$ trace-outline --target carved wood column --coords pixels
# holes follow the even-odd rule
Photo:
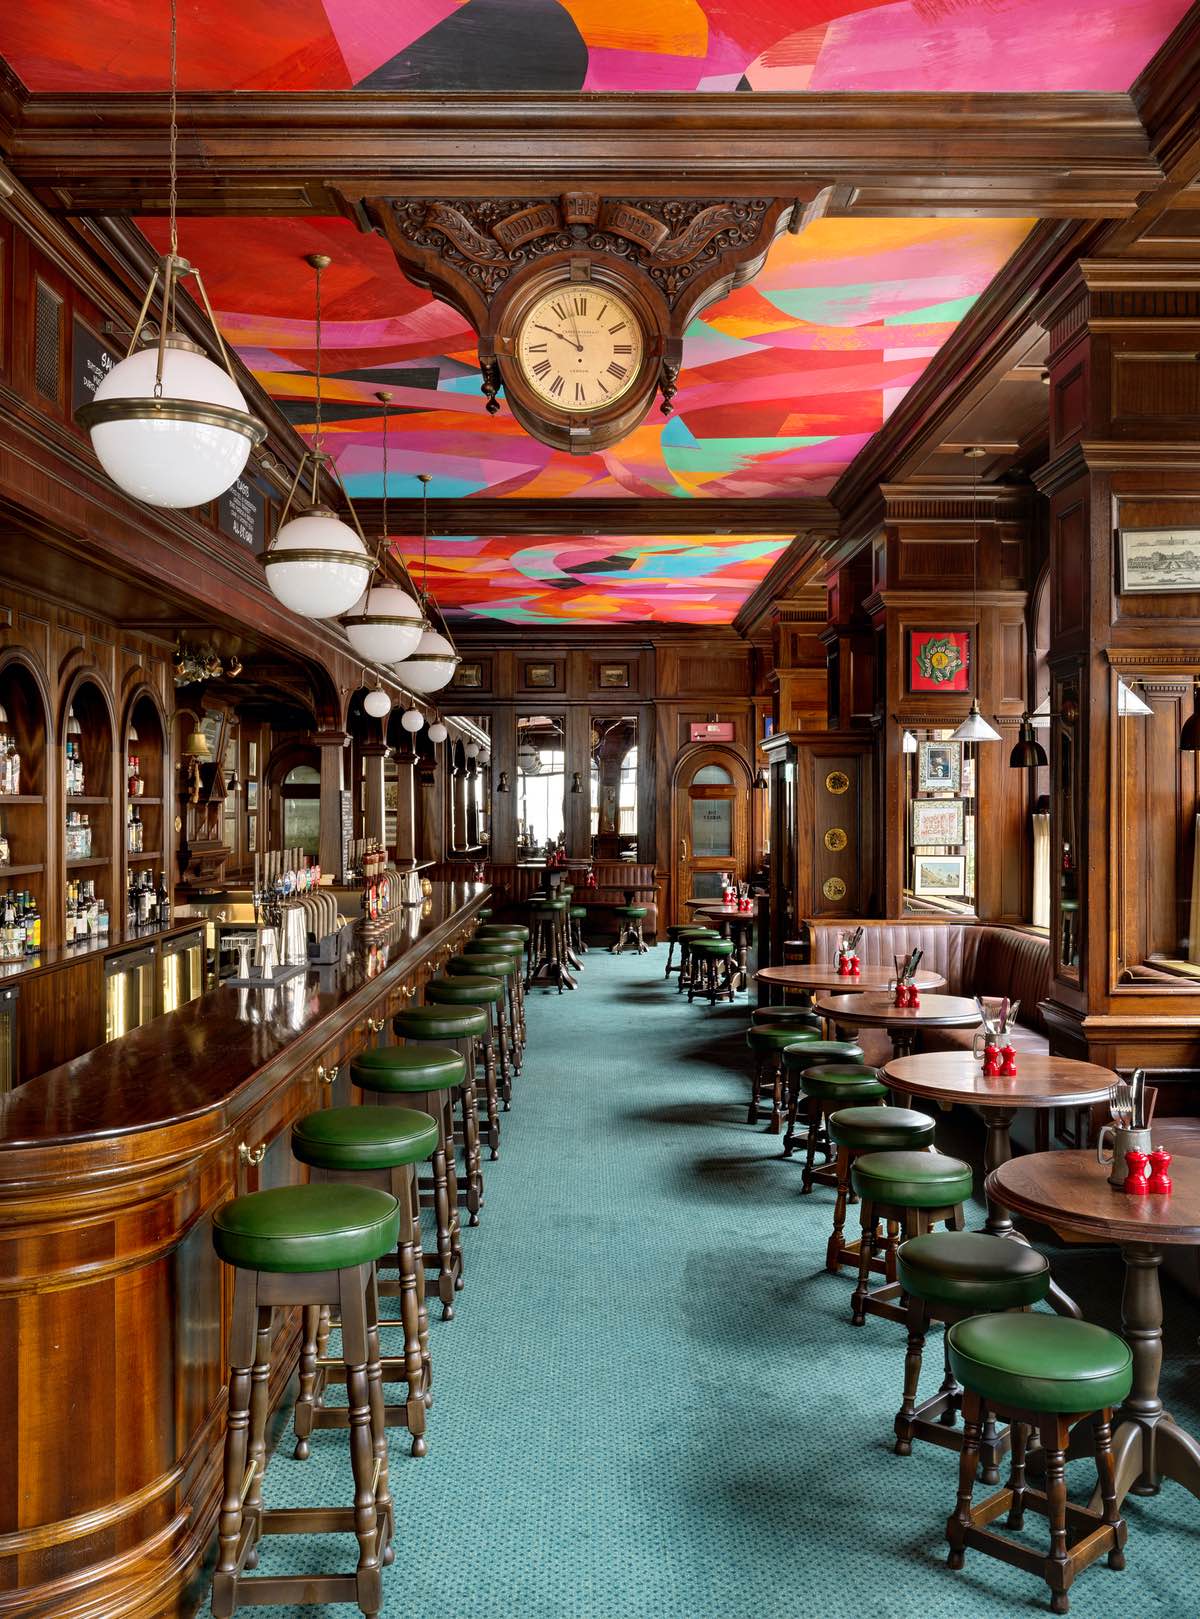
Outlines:
[[[344,732],[324,731],[315,734],[314,739],[319,748],[320,766],[319,837],[319,862],[323,871],[333,873],[340,879],[342,863],[341,795],[343,787],[343,757],[348,738]]]
[[[367,742],[360,744],[358,752],[362,765],[364,787],[363,810],[363,837],[376,840],[381,846],[384,841],[384,762],[387,750],[384,743]]]
[[[395,861],[402,869],[415,860],[414,777],[415,755],[407,733],[402,733],[404,740],[396,745],[394,752],[396,771],[396,828]]]

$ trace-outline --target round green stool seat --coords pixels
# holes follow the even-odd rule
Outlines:
[[[480,941],[496,939],[516,940],[527,944],[529,937],[529,928],[522,924],[500,924],[490,923],[476,931],[475,940]]]
[[[396,1015],[393,1020],[394,1031],[404,1038],[418,1041],[461,1040],[486,1035],[490,1027],[487,1010],[479,1005],[433,1004],[409,1009]]]
[[[828,1120],[830,1134],[837,1145],[860,1151],[879,1151],[923,1148],[933,1144],[935,1129],[934,1120],[914,1109],[885,1106],[868,1106],[852,1105],[830,1114]]]
[[[763,1053],[783,1052],[793,1045],[820,1043],[819,1031],[793,1025],[754,1024],[746,1031],[746,1041],[752,1050]]]
[[[646,906],[630,905],[616,907],[617,914],[634,919],[644,918],[648,912]]]
[[[850,1170],[853,1188],[861,1197],[875,1201],[917,1208],[940,1208],[960,1203],[971,1196],[973,1183],[970,1165],[947,1155],[909,1150],[892,1150],[867,1154],[857,1159]]]
[[[715,931],[702,924],[690,923],[669,925],[666,931],[669,940],[677,942],[682,938],[694,935],[702,935]]]
[[[556,891],[557,897],[568,900],[573,897],[574,889],[574,885],[560,884]]]
[[[566,900],[555,898],[532,901],[530,907],[532,915],[537,916],[552,915],[564,911],[567,907]]]
[[[380,1189],[352,1183],[327,1183],[272,1188],[233,1199],[217,1210],[213,1217],[213,1244],[219,1256],[232,1266],[281,1273],[326,1272],[367,1264],[395,1251],[399,1241],[400,1207],[395,1197]]]
[[[817,1063],[811,1066],[798,1064],[795,1060],[789,1062],[785,1056],[785,1062],[790,1074],[799,1069],[799,1084],[810,1099],[833,1103],[845,1103],[863,1102],[886,1097],[888,1088],[880,1071],[871,1067],[852,1063]]]
[[[569,915],[572,920],[586,920],[588,915],[588,908],[584,905],[572,905],[569,909]]]
[[[379,1093],[418,1093],[453,1088],[464,1081],[466,1066],[464,1057],[453,1047],[424,1043],[364,1049],[351,1060],[351,1079],[353,1084],[363,1090]],[[403,1012],[396,1020],[410,1015]]]
[[[439,978],[426,983],[424,992],[426,1004],[438,1006],[479,1006],[503,1001],[505,993],[503,982],[493,977],[473,973],[447,979]]]
[[[819,1014],[806,1007],[786,1006],[766,1006],[754,1008],[751,1013],[751,1020],[754,1025],[767,1024],[778,1026],[786,1025],[812,1028],[819,1031],[821,1025]]]
[[[784,1064],[790,1073],[798,1073],[802,1084],[807,1070],[817,1067],[837,1067],[842,1069],[847,1077],[867,1079],[868,1075],[859,1073],[863,1063],[863,1050],[856,1042],[820,1039],[806,1041],[802,1038],[806,1031],[802,1028],[793,1028],[792,1055],[785,1053]],[[878,1081],[880,1077],[878,1071],[873,1069],[868,1072]]]
[[[524,943],[517,939],[509,939],[488,937],[472,939],[463,945],[461,954],[462,958],[503,956],[519,963],[524,954]]]
[[[690,941],[690,946],[693,952],[701,955],[721,958],[731,956],[734,950],[734,945],[732,941],[718,937],[707,937]]]
[[[454,956],[447,962],[445,970],[447,974],[453,977],[476,974],[492,977],[504,978],[512,975],[518,968],[516,957],[508,955],[480,955],[470,956]]]
[[[292,1130],[292,1152],[300,1161],[323,1168],[348,1171],[385,1169],[423,1162],[430,1157],[440,1141],[437,1122],[426,1113],[407,1108],[344,1106],[319,1110],[297,1121]]]
[[[1132,1378],[1132,1354],[1126,1342],[1113,1332],[1085,1321],[1042,1313],[984,1314],[954,1324],[947,1333],[949,1365],[962,1386],[996,1402],[1040,1412],[1089,1413],[1121,1403],[1129,1394]]]
[[[491,907],[483,907],[476,914],[479,919],[486,920],[492,916],[493,912]]]
[[[897,1261],[899,1282],[905,1292],[931,1302],[949,1304],[982,1312],[1023,1308],[1045,1299],[1050,1283],[1050,1265],[1043,1254],[1024,1243],[983,1232],[935,1231],[911,1238],[899,1247]]]

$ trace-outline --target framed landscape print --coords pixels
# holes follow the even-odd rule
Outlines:
[[[947,856],[924,855],[919,853],[914,856],[914,873],[913,892],[917,897],[939,898],[965,895],[965,857],[961,855]]]
[[[537,690],[558,689],[559,684],[558,667],[555,662],[527,662],[522,665],[522,683],[524,688]]]
[[[452,685],[457,688],[468,688],[477,689],[483,686],[483,666],[481,662],[475,661],[463,661],[458,666],[452,681]]]
[[[963,799],[915,799],[910,802],[910,843],[913,848],[957,846],[965,841],[965,808]]]
[[[922,740],[918,746],[918,773],[917,792],[960,792],[962,780],[962,743],[955,741]]]
[[[969,630],[909,629],[908,633],[908,693],[913,694],[962,694],[971,690],[971,635]]]
[[[599,686],[603,688],[615,689],[620,688],[628,688],[630,684],[629,663],[606,663],[599,666]]]
[[[1173,529],[1121,530],[1119,536],[1120,577],[1119,588],[1124,593],[1150,592],[1200,592],[1200,529]]]

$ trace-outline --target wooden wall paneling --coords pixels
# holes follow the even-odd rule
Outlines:
[[[577,859],[591,858],[589,773],[587,762],[590,756],[590,723],[589,710],[585,704],[573,703],[567,707],[565,717],[565,837],[568,856]],[[586,654],[579,672],[586,686],[587,677]],[[574,773],[579,775],[580,793],[571,791]]]
[[[638,863],[655,864],[657,876],[665,878],[665,869],[658,857],[659,796],[658,783],[662,767],[656,709],[652,702],[642,702],[638,708],[638,739],[639,761],[638,792]]]
[[[511,705],[502,705],[490,709],[492,746],[490,767],[492,778],[491,806],[492,858],[503,864],[512,864],[516,858],[518,801],[516,774],[516,711]],[[506,773],[509,785],[507,793],[497,791],[501,773]]]

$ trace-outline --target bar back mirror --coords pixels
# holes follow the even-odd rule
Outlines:
[[[483,858],[487,857],[490,843],[491,739],[491,719],[489,715],[463,714],[450,716],[450,725],[461,727],[463,735],[457,739],[453,734],[444,746],[451,760],[453,791],[449,797],[452,819],[450,847]]]
[[[520,715],[517,721],[517,777],[518,807],[517,860],[542,859],[549,847],[557,847],[563,838],[565,827],[566,759],[565,750],[565,715],[559,714]]]
[[[636,859],[638,846],[639,744],[637,714],[592,713],[590,720],[590,839],[592,859]]]

